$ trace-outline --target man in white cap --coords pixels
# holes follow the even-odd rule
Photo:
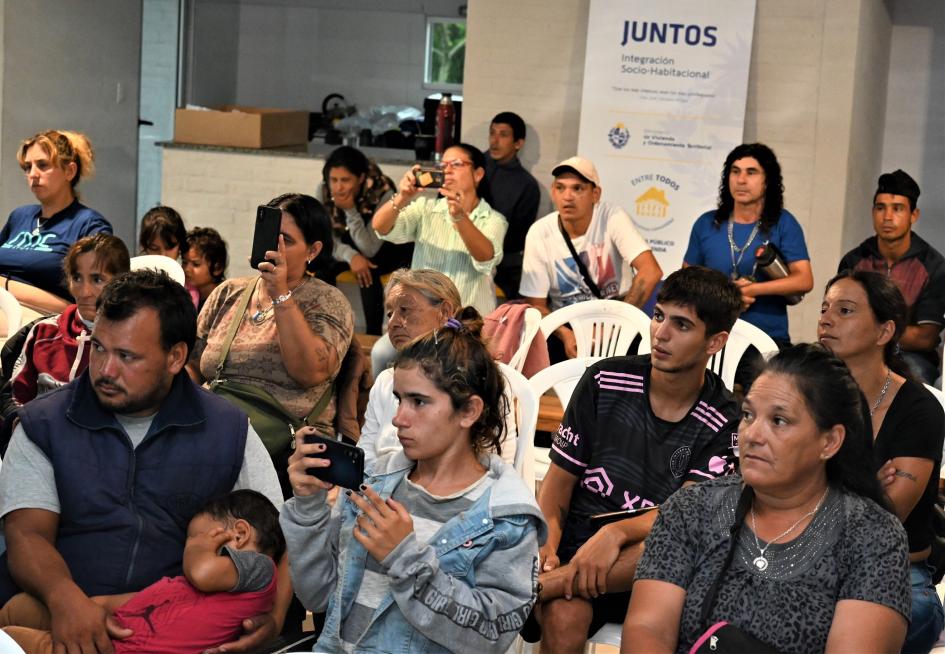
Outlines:
[[[520,294],[545,315],[559,308],[590,299],[620,299],[641,308],[648,301],[663,273],[647,244],[635,227],[628,213],[620,207],[600,202],[602,188],[596,169],[592,161],[576,156],[563,161],[553,169],[551,196],[557,210],[535,221],[526,236]],[[568,359],[577,355],[574,333],[565,326],[556,331]],[[549,345],[554,360],[555,343],[550,340]]]

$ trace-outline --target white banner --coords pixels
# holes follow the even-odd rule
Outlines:
[[[754,0],[590,0],[578,154],[595,162],[602,181],[603,199],[626,208],[667,274],[681,267],[692,225],[698,216],[717,205],[718,188],[725,157],[742,139],[755,6]]]

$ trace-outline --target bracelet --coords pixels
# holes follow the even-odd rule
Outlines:
[[[271,300],[272,307],[276,307],[288,301],[292,296],[292,291],[290,290],[286,292],[286,293],[275,298]]]
[[[392,208],[398,216],[402,212],[405,207],[400,207],[395,203],[395,199],[400,194],[394,194],[390,199],[390,204]]]
[[[451,221],[454,225],[459,223],[465,218],[464,214],[457,217],[450,215],[450,216]]]

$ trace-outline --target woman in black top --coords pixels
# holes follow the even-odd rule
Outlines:
[[[874,465],[877,469],[886,468],[882,476],[888,480],[886,490],[896,514],[903,523],[909,539],[912,591],[912,617],[903,652],[928,652],[936,641],[945,621],[942,604],[935,591],[930,569],[926,562],[931,552],[933,504],[936,498],[942,455],[945,415],[938,400],[910,375],[908,368],[898,355],[898,342],[906,324],[906,303],[896,283],[880,273],[865,271],[844,271],[828,282],[817,332],[820,342],[846,363],[866,398],[872,420]]]

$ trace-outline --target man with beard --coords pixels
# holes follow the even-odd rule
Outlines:
[[[196,310],[186,290],[164,274],[142,269],[113,279],[99,297],[88,370],[76,380],[23,406],[0,475],[0,514],[4,519],[8,551],[0,559],[0,603],[22,588],[44,603],[52,615],[51,631],[58,651],[112,652],[109,638],[128,636],[90,596],[135,592],[164,577],[180,575],[188,522],[206,501],[243,487],[261,491],[279,507],[283,497],[268,454],[242,411],[196,386],[183,370],[196,336]],[[272,619],[255,621],[241,644],[227,651],[243,651],[273,636],[291,595],[291,584],[282,584]]]
[[[553,443],[549,469],[541,485],[538,501],[550,533],[540,552],[540,596],[532,615],[542,627],[542,652],[582,652],[586,639],[607,622],[623,622],[636,565],[657,514],[655,509],[604,524],[590,517],[598,514],[657,507],[682,486],[733,472],[736,458],[738,415],[736,403],[717,375],[705,369],[710,357],[723,348],[741,307],[740,292],[733,282],[720,272],[697,266],[682,269],[669,276],[659,291],[650,330],[652,354],[604,359],[589,367],[575,389]],[[531,619],[522,634],[528,640],[536,635]]]

